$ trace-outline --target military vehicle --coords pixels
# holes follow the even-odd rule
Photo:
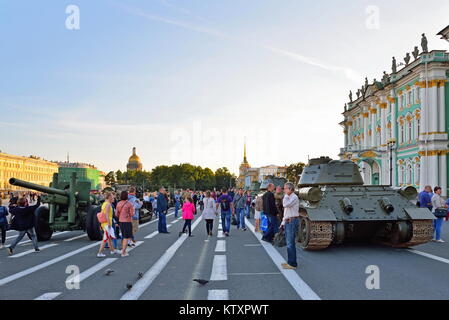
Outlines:
[[[100,210],[100,203],[97,197],[90,194],[91,182],[77,181],[76,173],[72,174],[70,182],[61,182],[58,178],[58,173],[53,174],[53,180],[49,187],[39,185],[13,178],[9,180],[10,185],[18,186],[44,193],[41,197],[42,203],[47,204],[36,209],[35,214],[35,229],[37,237],[39,241],[46,241],[50,240],[54,231],[63,231],[86,230],[90,240],[101,240],[102,236],[96,215]]]
[[[322,250],[333,244],[340,244],[349,240],[371,240],[395,247],[410,247],[429,242],[433,235],[433,224],[434,216],[428,209],[416,207],[417,190],[413,187],[395,188],[387,186],[365,186],[357,165],[349,160],[339,161],[326,157],[311,159],[305,168],[299,183],[300,213],[300,225],[297,239],[301,247],[306,250]]]
[[[287,181],[287,179],[279,177],[271,176],[267,176],[265,180],[261,183],[259,189],[262,190],[267,190],[268,185],[271,183],[273,183],[275,187],[281,186],[282,188]]]

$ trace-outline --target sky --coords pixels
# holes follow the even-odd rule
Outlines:
[[[248,162],[254,167],[273,164],[284,165],[324,155],[336,158],[344,143],[343,129],[339,126],[349,90],[357,91],[364,82],[364,78],[381,80],[383,70],[390,72],[392,55],[399,61],[421,41],[421,34],[426,32],[430,49],[449,50],[449,44],[435,35],[448,25],[449,1],[385,0],[316,0],[68,0],[0,0],[0,150],[7,153],[27,156],[36,155],[49,160],[64,161],[69,153],[71,161],[90,163],[105,171],[124,169],[134,146],[147,171],[156,166],[189,163],[214,169],[225,166],[236,173],[243,157],[243,146],[246,138]],[[79,8],[79,21],[69,9],[68,5]],[[72,25],[78,21],[80,28],[66,28]]]

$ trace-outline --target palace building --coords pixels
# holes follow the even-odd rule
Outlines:
[[[365,184],[403,186],[414,186],[421,189],[426,185],[443,187],[443,194],[447,195],[449,175],[448,166],[449,141],[448,137],[449,119],[449,53],[443,50],[427,50],[427,37],[423,33],[421,41],[421,53],[416,46],[411,56],[407,53],[403,62],[399,63],[393,58],[391,75],[384,72],[381,81],[374,80],[371,84],[365,78],[365,84],[357,92],[357,98],[353,99],[352,90],[343,113],[344,119],[340,124],[344,129],[345,145],[341,150],[339,158],[352,160],[359,165]],[[448,40],[448,27],[438,34]]]
[[[53,162],[47,161],[35,156],[26,157],[7,154],[5,153],[0,153],[0,192],[19,191],[26,191],[22,188],[9,185],[9,179],[13,177],[22,180],[45,186],[48,186],[52,180],[54,173],[58,172],[58,164]]]

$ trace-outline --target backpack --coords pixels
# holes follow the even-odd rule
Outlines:
[[[220,205],[221,205],[221,209],[222,211],[226,211],[226,212],[230,210],[230,203],[227,197],[223,199],[222,198]]]

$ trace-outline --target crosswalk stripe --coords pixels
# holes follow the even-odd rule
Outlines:
[[[286,263],[285,259],[282,256],[273,246],[273,245],[268,243],[261,240],[262,236],[260,233],[256,233],[254,227],[249,220],[245,217],[245,222],[254,235],[259,241],[273,262],[300,297],[305,300],[322,300],[303,280],[295,270],[286,270],[282,268],[281,263]]]
[[[99,242],[93,243],[68,253],[32,267],[7,277],[0,279],[0,286],[4,285],[11,282],[26,276],[40,270],[57,263],[75,255],[82,252],[94,247],[94,246],[98,246]]]
[[[159,232],[157,231],[155,231],[149,235],[143,238],[147,239],[151,239],[157,235],[158,235]]]
[[[212,273],[211,271],[210,281],[222,281],[227,280],[227,259],[226,255],[215,255],[213,260]]]
[[[218,233],[217,237],[220,238],[224,238],[224,234],[222,230],[219,230]]]
[[[31,249],[11,256],[8,257],[11,258],[17,258],[22,257],[24,256],[35,252],[35,249]],[[40,250],[44,250],[51,247],[57,246],[58,245],[54,243],[52,244],[46,245],[39,248]]]
[[[56,298],[58,296],[62,294],[62,292],[48,292],[50,293],[46,293],[34,299],[35,300],[52,300]]]
[[[226,288],[226,290],[208,290],[208,296],[207,300],[229,300],[229,292]]]
[[[449,264],[449,259],[447,259],[437,256],[427,253],[412,249],[407,249],[406,251],[422,256],[428,258],[441,262],[448,264]]]
[[[218,240],[216,245],[215,252],[226,252],[226,241],[224,240]]]
[[[181,236],[172,246],[168,248],[165,252],[153,266],[145,273],[141,279],[136,282],[130,290],[121,297],[121,300],[137,300],[148,288],[160,273],[161,273],[183,243],[188,237],[186,236]],[[201,215],[192,225],[192,232],[202,219]]]

